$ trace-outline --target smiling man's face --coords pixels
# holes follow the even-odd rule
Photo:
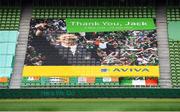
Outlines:
[[[58,42],[62,43],[61,44],[61,45],[68,46],[73,46],[77,44],[77,36],[73,34],[64,34],[58,37]]]

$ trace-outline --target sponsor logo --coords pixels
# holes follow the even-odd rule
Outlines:
[[[103,68],[102,67],[101,72],[108,72],[109,70],[110,69]]]
[[[114,72],[149,72],[151,71],[147,68],[115,68],[111,71]],[[102,71],[100,72],[110,72],[110,70],[106,68],[104,68],[100,70]]]
[[[114,71],[112,72],[150,72],[148,68],[116,68],[112,70]]]

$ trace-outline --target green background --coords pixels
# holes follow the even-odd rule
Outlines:
[[[169,38],[175,40],[173,41],[177,41],[180,40],[180,21],[170,21],[172,22],[168,22],[168,30]]]
[[[0,98],[180,98],[180,89],[174,89],[156,88],[106,88],[100,87],[102,88],[70,88],[52,89],[0,89]]]
[[[135,18],[123,19],[117,18],[119,19],[113,18],[115,19],[111,18],[112,19],[108,18],[105,19],[101,18],[90,18],[74,19],[68,18],[66,19],[67,31],[68,33],[85,32],[101,32],[116,31],[133,30],[150,30],[155,29],[155,25],[153,19],[151,18]],[[93,23],[95,22],[99,24],[100,25],[92,26],[92,24],[87,26],[76,25],[72,25],[72,22],[85,23]],[[143,22],[147,24],[148,25],[127,25],[128,22],[136,22],[134,23],[141,22],[139,23]],[[104,25],[103,22],[114,23],[119,23],[119,25]],[[121,23],[121,27],[120,25]]]
[[[7,110],[12,111],[83,111],[81,112],[86,111],[179,111],[180,109],[180,99],[118,99],[109,99],[105,98],[107,99],[13,99],[15,100],[10,99],[4,100],[0,100],[0,110],[7,111]]]

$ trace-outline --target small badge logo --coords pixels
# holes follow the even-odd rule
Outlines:
[[[108,69],[104,68],[103,69],[102,67],[101,72],[108,72]]]

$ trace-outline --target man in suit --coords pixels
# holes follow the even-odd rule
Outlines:
[[[36,49],[37,49],[44,54],[46,58],[45,59],[42,65],[100,65],[100,62],[96,56],[92,56],[92,52],[88,51],[84,45],[78,44],[78,37],[74,34],[60,34],[62,35],[58,36],[56,41],[54,42],[49,41],[46,37],[36,38],[36,41],[33,41],[36,42],[37,42],[38,39],[38,45],[36,45]]]

